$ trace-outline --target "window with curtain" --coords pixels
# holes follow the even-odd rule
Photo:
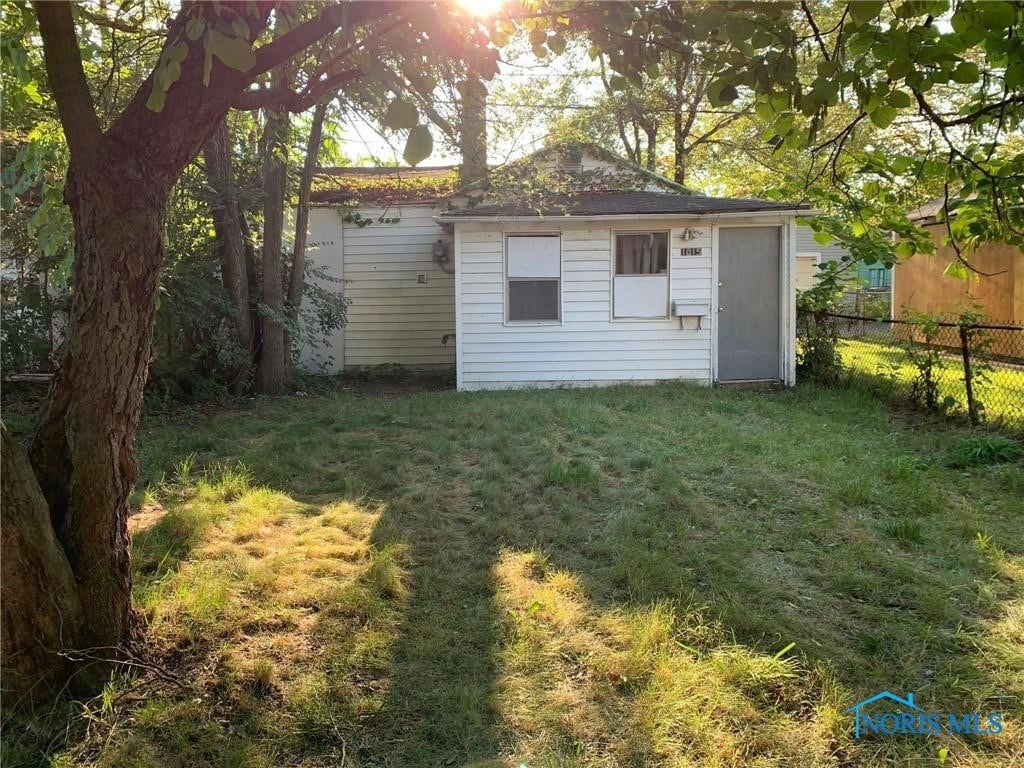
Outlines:
[[[560,237],[556,235],[508,235],[506,242],[507,320],[511,322],[557,322],[560,318],[560,294],[561,258]]]
[[[646,232],[644,233],[626,233],[616,235],[616,275],[645,275],[668,274],[668,232]]]
[[[613,317],[625,319],[662,319],[669,315],[669,260],[668,255],[669,233],[664,231],[652,232],[628,232],[615,234],[615,254],[613,310]]]

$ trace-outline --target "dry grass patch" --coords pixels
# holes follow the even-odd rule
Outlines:
[[[311,741],[320,757],[339,755],[359,718],[380,707],[395,630],[407,595],[402,546],[375,547],[368,541],[382,508],[345,501],[316,507],[252,483],[250,474],[237,468],[214,467],[189,486],[165,485],[163,492],[173,499],[164,518],[137,536],[133,546],[142,578],[137,581],[136,604],[148,619],[150,645],[156,655],[170,661],[186,687],[149,695],[145,704],[130,715],[135,726],[130,730],[113,729],[98,756],[98,765],[303,765]]]
[[[541,554],[505,551],[495,567],[496,602],[503,619],[497,700],[513,757],[532,765],[802,766],[835,765],[839,759],[839,697],[828,677],[814,670],[800,669],[794,659],[762,655],[737,645],[700,610],[662,602],[636,607],[603,607],[589,603],[577,578],[564,571],[550,568]]]

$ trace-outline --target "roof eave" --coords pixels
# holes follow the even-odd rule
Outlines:
[[[507,222],[516,223],[572,221],[628,220],[671,217],[701,220],[724,218],[762,217],[804,215],[817,215],[819,210],[803,208],[786,208],[765,210],[690,212],[635,212],[616,214],[558,215],[479,215],[481,216],[439,214],[435,219],[446,223],[469,222]]]

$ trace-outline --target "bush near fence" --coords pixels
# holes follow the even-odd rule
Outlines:
[[[833,382],[865,384],[899,400],[912,403],[927,410],[965,418],[975,425],[984,422],[1004,425],[1016,430],[1024,430],[1024,325],[976,322],[948,322],[922,316],[905,319],[882,320],[863,316],[820,312],[802,314],[798,322],[800,343],[807,337],[818,350],[816,358],[821,359],[822,339],[834,341],[839,373],[825,376]]]

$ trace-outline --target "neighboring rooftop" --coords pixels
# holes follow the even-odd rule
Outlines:
[[[945,204],[945,197],[940,197],[908,212],[907,216],[910,220],[923,225],[936,223],[938,214],[943,208]]]
[[[390,204],[417,202],[431,202],[447,199],[458,187],[458,166],[446,165],[442,166],[400,167],[322,167],[315,171],[310,200],[314,203],[326,204],[351,202],[355,203]]]
[[[557,196],[535,202],[523,201],[502,204],[482,205],[443,212],[442,217],[448,219],[475,217],[495,217],[584,216],[646,214],[698,214],[758,212],[809,209],[810,205],[746,198],[720,198],[689,194],[677,194],[646,191],[626,192],[596,192]]]

